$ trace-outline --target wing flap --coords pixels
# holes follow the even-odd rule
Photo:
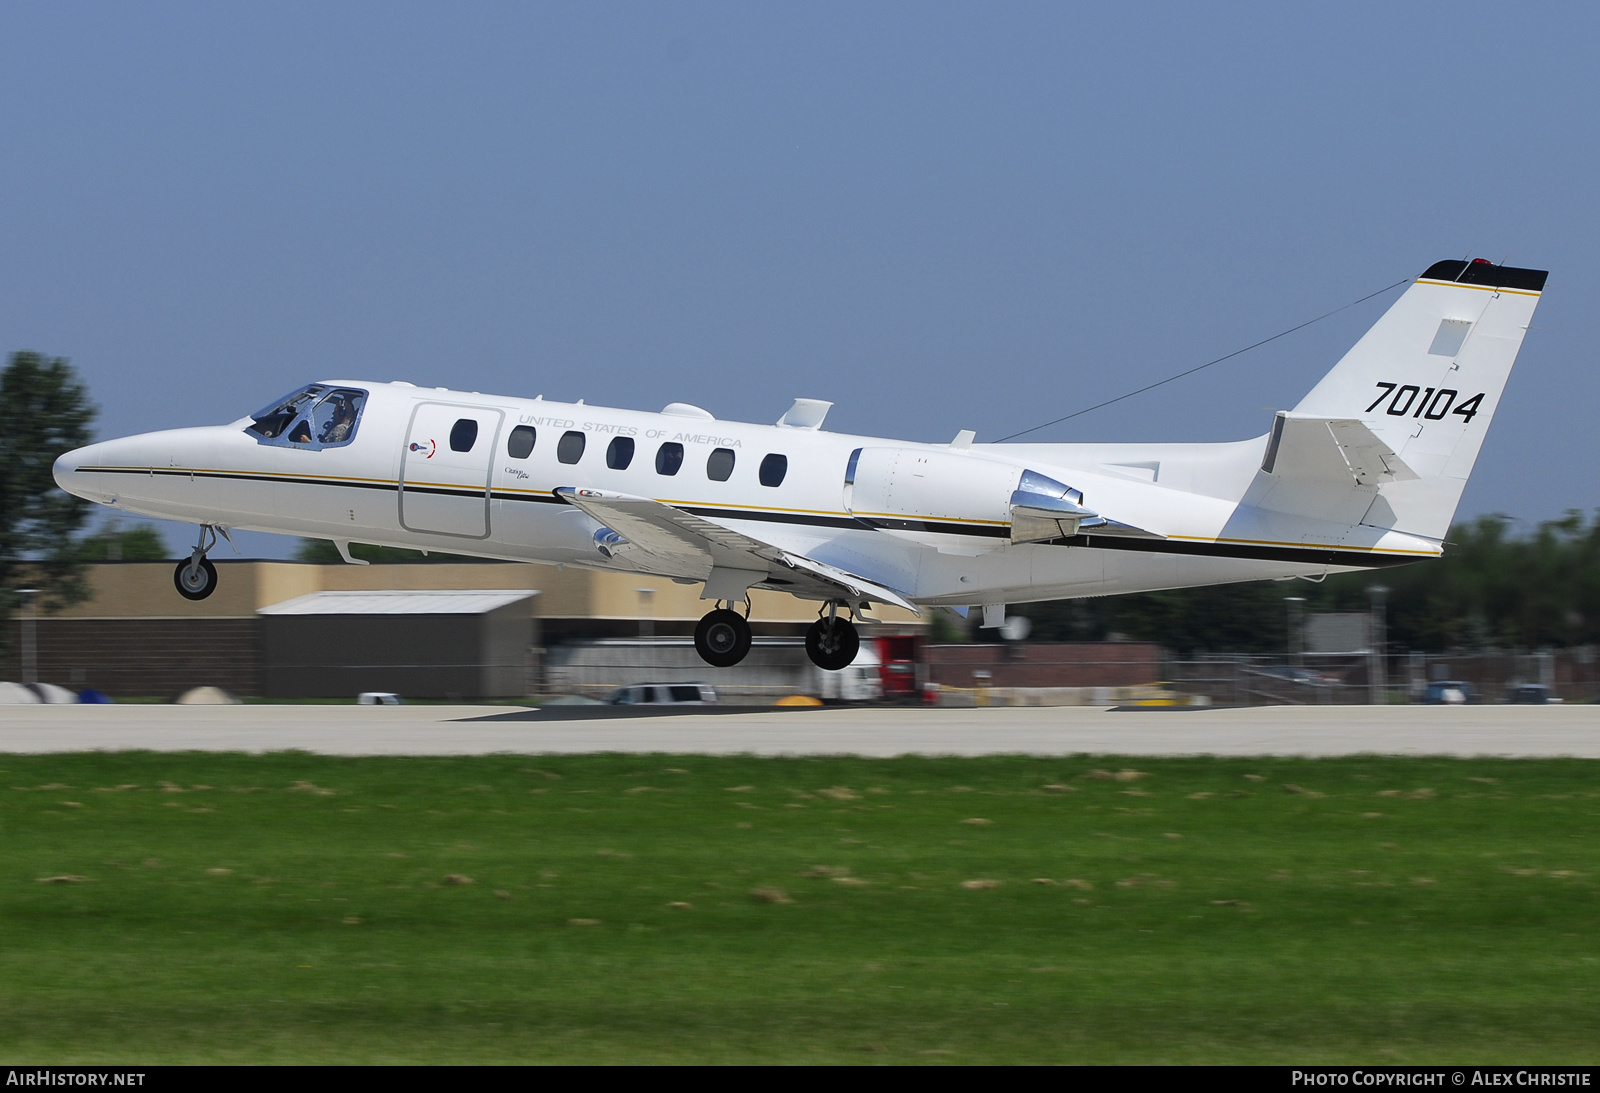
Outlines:
[[[625,554],[625,564],[648,571],[668,573],[708,582],[707,593],[729,591],[738,579],[751,578],[744,587],[758,584],[818,599],[842,598],[858,604],[864,601],[891,604],[918,615],[923,612],[902,593],[817,560],[798,555],[682,509],[648,498],[603,491],[565,487],[555,490],[556,495],[586,513],[620,538],[604,540],[611,554]]]
[[[838,568],[798,555],[785,552],[782,559],[783,563],[793,569],[807,573],[825,583],[849,592],[855,601],[865,600],[888,603],[920,616],[924,612],[902,594],[882,585],[856,576]]]

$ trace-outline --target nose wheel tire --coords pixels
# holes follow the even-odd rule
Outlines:
[[[843,618],[819,618],[807,631],[805,641],[807,655],[816,666],[828,671],[838,671],[850,665],[854,660],[859,650],[860,641],[858,632],[853,623]]]
[[[731,667],[744,659],[750,648],[752,640],[751,628],[745,618],[732,610],[718,609],[708,613],[697,624],[694,637],[696,651],[705,662],[716,667]]]
[[[198,601],[208,597],[217,589],[218,577],[214,564],[202,556],[198,559],[187,559],[179,562],[174,573],[174,584],[179,594],[189,600]]]

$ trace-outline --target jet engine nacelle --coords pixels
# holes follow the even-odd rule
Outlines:
[[[1079,522],[1096,515],[1081,506],[1082,494],[1053,479],[1017,465],[965,453],[915,448],[867,447],[854,451],[847,467],[844,488],[844,507],[860,520],[887,531],[969,533],[988,528],[1013,542],[1039,541],[1077,533]]]
[[[853,451],[845,476],[845,508],[858,518],[887,529],[921,530],[908,525],[955,522],[1001,526],[1009,523],[1009,501],[1021,477],[1021,467],[976,456],[920,448],[868,447]]]

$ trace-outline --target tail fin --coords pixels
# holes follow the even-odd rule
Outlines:
[[[1438,262],[1429,268],[1295,408],[1292,416],[1359,421],[1416,476],[1410,480],[1386,479],[1361,522],[1438,540],[1445,536],[1546,280],[1547,272],[1500,266],[1481,260]]]

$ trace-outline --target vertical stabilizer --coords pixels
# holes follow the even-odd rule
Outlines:
[[[1359,421],[1416,474],[1413,480],[1385,482],[1360,522],[1439,540],[1445,536],[1543,288],[1548,273],[1479,261],[1442,261],[1430,267],[1296,407],[1293,415]]]

